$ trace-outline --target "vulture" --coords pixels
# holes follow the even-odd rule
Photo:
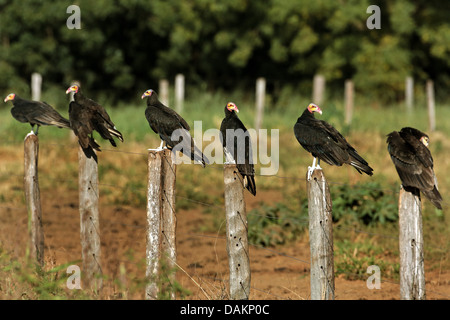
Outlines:
[[[209,164],[209,159],[203,155],[202,151],[197,148],[194,141],[189,132],[190,127],[186,121],[176,112],[159,101],[157,93],[153,90],[149,89],[142,94],[141,99],[147,98],[147,107],[145,111],[145,116],[151,128],[161,138],[161,146],[156,150],[162,150],[164,142],[166,147],[173,151],[180,151],[191,159],[200,162],[204,168],[206,164]]]
[[[239,111],[235,103],[229,102],[225,107],[225,117],[222,122],[220,128],[220,136],[221,140],[227,160],[227,162],[234,161],[239,172],[242,176],[244,181],[244,185],[252,195],[256,196],[256,186],[254,177],[255,173],[252,157],[252,152],[251,139],[248,131],[240,119],[237,114]]]
[[[60,128],[70,128],[70,122],[59,114],[55,109],[48,104],[44,102],[26,100],[11,92],[4,100],[5,103],[12,100],[13,106],[11,113],[14,118],[20,122],[31,124],[32,132],[37,136],[39,128],[42,125],[49,125],[56,126]],[[33,130],[36,125],[36,131]]]
[[[84,96],[79,85],[73,85],[66,90],[66,94],[74,91],[74,101],[70,102],[69,109],[69,118],[71,127],[77,137],[80,145],[83,149],[88,157],[93,154],[92,149],[100,151],[100,147],[93,137],[93,130],[97,131],[104,140],[109,140],[112,146],[117,147],[114,137],[123,142],[123,136],[116,128],[105,109],[98,103]]]
[[[323,120],[319,120],[314,117],[315,112],[322,114],[321,108],[311,102],[294,125],[294,133],[296,138],[302,147],[307,151],[311,153],[314,158],[312,166],[308,168],[308,180],[310,180],[312,174],[315,169],[321,169],[320,164],[320,159],[330,165],[342,166],[344,163],[353,166],[360,174],[365,173],[371,177],[373,174],[373,170],[368,164],[335,128],[331,125]]]
[[[442,199],[441,195],[438,190],[436,177],[433,168],[433,159],[430,150],[428,149],[429,137],[424,133],[417,129],[409,127],[404,127],[399,132],[393,131],[387,135],[388,151],[397,171],[403,186],[407,191],[409,189],[414,193],[418,194],[417,190],[421,191],[427,199],[431,201],[436,208],[442,209],[441,203]]]

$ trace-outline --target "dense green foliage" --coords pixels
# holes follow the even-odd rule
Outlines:
[[[308,227],[307,204],[306,201],[302,206],[302,212],[300,213],[288,207],[282,203],[277,203],[273,206],[269,206],[265,205],[253,210],[248,213],[248,226],[249,224],[248,235],[249,241],[252,245],[265,246],[273,246],[287,243],[296,239]]]
[[[12,90],[28,95],[31,72],[40,72],[44,78],[44,90],[60,94],[74,78],[86,85],[91,96],[100,95],[105,99],[128,101],[139,96],[140,92],[151,87],[155,89],[160,78],[172,79],[176,73],[185,73],[189,85],[231,90],[239,86],[253,89],[255,77],[263,76],[268,79],[269,90],[276,92],[287,85],[310,95],[312,76],[319,72],[326,76],[330,88],[342,88],[345,79],[353,77],[361,94],[388,99],[396,99],[402,96],[405,77],[412,74],[418,83],[430,77],[438,82],[437,95],[443,95],[439,89],[450,84],[450,3],[439,1],[377,1],[361,0],[333,1],[270,0],[266,1],[236,0],[221,1],[215,0],[101,0],[97,1],[75,0],[70,1],[0,0],[0,93],[5,94]],[[71,14],[66,12],[68,5],[79,5],[81,12],[81,29],[69,29],[65,24]],[[368,29],[365,22],[372,15],[366,11],[369,6],[376,4],[381,8],[381,29]]]
[[[372,181],[364,184],[358,184],[351,186],[347,184],[337,185],[333,185],[330,190],[332,195],[333,202],[332,206],[333,214],[333,221],[337,222],[342,219],[347,219],[367,225],[384,224],[390,222],[396,222],[398,218],[398,212],[397,201],[398,197],[394,189],[390,190],[384,189],[380,183]]]

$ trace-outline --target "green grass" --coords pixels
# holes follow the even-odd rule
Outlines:
[[[332,190],[332,200],[336,205],[336,219],[334,233],[336,272],[349,275],[364,275],[368,265],[377,263],[390,278],[397,278],[398,267],[394,262],[377,259],[383,255],[397,255],[397,239],[378,235],[395,235],[397,231],[395,211],[399,179],[387,152],[386,135],[405,126],[412,126],[428,132],[427,111],[423,104],[417,103],[413,114],[407,114],[403,104],[382,106],[360,98],[356,100],[353,120],[351,126],[344,125],[344,104],[341,100],[325,101],[321,106],[324,115],[316,116],[333,124],[374,168],[374,176],[359,175],[353,168],[323,165],[324,171]],[[266,245],[281,245],[294,242],[305,231],[304,224],[295,222],[304,218],[306,192],[305,173],[312,160],[312,156],[300,147],[293,134],[292,127],[309,102],[309,98],[296,95],[293,90],[286,89],[277,97],[267,96],[263,128],[279,130],[279,155],[280,167],[276,177],[256,176],[258,191],[278,192],[281,197],[274,202],[262,201],[256,209],[248,210],[250,242]],[[104,151],[99,155],[99,168],[102,200],[113,205],[127,205],[144,208],[146,204],[147,149],[159,146],[159,138],[150,128],[144,116],[145,102],[137,98],[128,105],[120,105],[106,109],[126,140],[115,148],[100,140]],[[424,235],[426,244],[428,266],[437,269],[448,263],[448,256],[442,254],[449,251],[448,205],[450,182],[448,152],[450,145],[450,104],[437,104],[436,132],[429,133],[439,187],[444,199],[444,211],[437,211],[427,200],[423,198]],[[200,209],[217,224],[201,227],[210,231],[223,230],[223,173],[221,165],[212,165],[203,169],[199,166],[179,165],[177,169],[177,210]],[[77,141],[70,138],[69,130],[43,126],[40,130],[40,192],[53,192],[56,180],[60,189],[77,190]],[[23,162],[21,156],[24,136],[30,131],[30,125],[19,123],[11,117],[9,104],[4,104],[0,111],[0,138],[2,142],[2,157],[16,157],[0,168],[0,203],[24,205],[22,185]],[[202,130],[219,127],[223,117],[225,104],[229,101],[236,102],[240,111],[239,116],[249,129],[254,126],[255,112],[253,94],[239,92],[228,94],[224,92],[210,93],[190,90],[181,113],[193,129],[195,121],[202,121]],[[15,274],[29,275],[13,282],[17,286],[30,285],[25,289],[18,289],[15,293],[25,290],[26,298],[79,298],[59,289],[62,272],[59,268],[43,272],[28,266],[5,269],[7,257],[3,252],[1,257],[3,275],[9,280]],[[367,225],[356,218],[359,211],[351,207],[357,198],[362,198],[358,208],[368,208],[376,223]],[[256,173],[261,168],[261,164],[256,164]],[[368,191],[372,188],[377,193],[373,195]],[[374,205],[364,207],[365,201]],[[137,288],[143,286],[140,282],[135,284]],[[67,111],[59,110],[66,117]]]

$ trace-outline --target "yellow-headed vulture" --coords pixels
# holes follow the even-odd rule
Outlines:
[[[33,132],[37,135],[40,125],[52,126],[56,126],[60,128],[70,128],[70,122],[59,114],[55,109],[48,104],[44,102],[26,100],[11,92],[4,100],[5,103],[12,100],[13,106],[11,113],[14,118],[20,122],[30,124]],[[36,126],[36,131],[34,131],[34,126]]]
[[[152,130],[159,135],[161,142],[159,149],[163,148],[164,142],[168,148],[173,151],[180,151],[191,159],[200,162],[204,168],[206,164],[209,164],[207,157],[203,155],[202,151],[198,149],[192,137],[189,132],[190,127],[186,121],[176,112],[159,101],[157,93],[153,90],[149,89],[142,94],[141,99],[147,98],[147,106],[145,112],[145,116]]]
[[[94,139],[93,136],[93,130],[97,131],[103,139],[108,140],[115,147],[117,146],[114,137],[123,142],[123,136],[116,128],[105,109],[98,103],[84,96],[79,85],[73,85],[66,90],[66,94],[74,91],[74,101],[70,102],[69,109],[69,118],[71,126],[75,134],[78,138],[79,143],[85,152],[91,148],[100,151],[100,147]]]
[[[244,181],[244,186],[248,189],[251,194],[256,195],[256,187],[254,175],[255,175],[252,153],[251,138],[247,129],[239,118],[237,114],[239,111],[237,107],[233,102],[229,102],[225,107],[225,117],[222,122],[220,128],[221,135],[220,136],[223,147],[228,161],[228,159],[235,162],[237,169],[242,176]]]
[[[314,117],[315,112],[322,114],[321,108],[311,102],[294,125],[294,134],[301,146],[306,150],[311,153],[314,158],[313,164],[308,171],[308,181],[312,173],[316,169],[321,169],[320,164],[320,159],[330,165],[341,166],[344,164],[352,165],[360,174],[365,173],[371,176],[373,175],[373,170],[368,164],[335,128],[331,125],[323,120],[319,120]]]
[[[433,159],[430,150],[428,149],[429,137],[424,133],[417,129],[409,127],[404,127],[399,132],[395,131],[391,132],[387,137],[388,151],[394,164],[404,188],[409,191],[408,188],[412,188],[420,190],[424,195],[428,199],[439,209],[442,209],[441,203],[442,199],[437,187],[437,180],[433,168]]]

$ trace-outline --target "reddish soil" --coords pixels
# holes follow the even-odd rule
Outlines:
[[[100,204],[100,219],[102,251],[101,255],[102,270],[107,279],[100,299],[144,299],[144,288],[138,286],[137,280],[145,278],[145,227],[146,215],[145,208],[137,208]],[[228,260],[226,252],[226,244],[223,235],[202,232],[204,226],[208,225],[211,216],[202,212],[203,207],[193,210],[177,210],[177,260],[178,264],[177,279],[181,287],[191,292],[183,299],[227,299],[228,275]],[[250,247],[251,278],[250,300],[303,299],[310,299],[309,268],[309,246],[306,234],[304,238],[292,244],[270,248]],[[81,255],[79,229],[79,216],[76,191],[70,193],[59,194],[57,198],[50,194],[41,192],[45,240],[45,269],[68,263],[72,263],[81,266]],[[9,205],[3,203],[0,207],[0,245],[18,259],[25,255],[27,236],[27,212],[25,206],[13,208]],[[398,282],[382,282],[381,289],[368,290],[365,280],[349,280],[339,275],[335,280],[335,299],[381,299],[388,300],[400,298]],[[450,295],[450,271],[436,269],[426,272],[427,286],[427,299],[448,299]],[[270,192],[261,191],[256,198],[247,197],[247,211],[263,200],[267,202],[277,196]],[[120,279],[126,288],[122,290],[111,279]],[[17,292],[5,298],[20,298],[20,292]],[[225,225],[221,231],[225,231]]]

